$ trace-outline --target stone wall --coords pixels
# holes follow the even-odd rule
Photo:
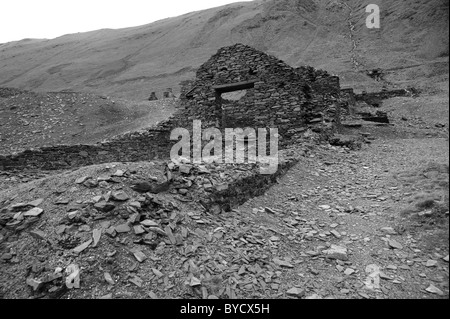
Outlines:
[[[289,151],[284,154],[280,155],[280,160],[278,169],[275,174],[268,175],[260,174],[258,167],[247,171],[238,170],[235,166],[234,168],[235,172],[234,178],[226,183],[226,187],[214,188],[208,191],[198,192],[193,197],[201,203],[204,207],[210,211],[229,211],[244,203],[249,199],[258,196],[263,195],[268,188],[277,182],[277,179],[282,176],[293,166],[299,162],[300,155],[287,155]]]
[[[355,94],[353,88],[346,88],[341,90],[341,96],[342,100],[347,102],[349,106],[355,106],[356,102]]]
[[[42,148],[34,150],[29,150],[16,154],[4,156],[0,156],[0,170],[11,170],[34,169],[50,170],[72,168],[80,167],[93,164],[113,162],[130,162],[147,160],[161,158],[168,158],[170,153],[171,145],[170,141],[171,121],[167,121],[159,125],[155,128],[146,130],[141,132],[135,132],[123,135],[109,141],[92,145],[62,145]]]
[[[0,88],[0,98],[7,98],[12,97],[23,93],[27,91],[24,91],[19,89],[13,88]]]
[[[326,72],[309,67],[294,69],[279,59],[241,44],[220,49],[212,58],[198,69],[195,81],[189,83],[190,88],[182,88],[182,106],[187,114],[186,121],[200,119],[207,125],[212,125],[222,127],[277,127],[282,135],[290,135],[301,129],[305,129],[308,125],[322,122],[328,107],[338,102],[340,93],[339,78],[332,76]],[[247,90],[246,95],[239,100],[232,103],[223,104],[220,97],[224,86],[233,84],[237,87],[242,86]]]
[[[355,95],[355,101],[362,101],[372,106],[380,107],[383,100],[395,97],[410,96],[414,96],[419,93],[414,89],[399,89],[395,90],[389,90],[378,92],[364,93]]]

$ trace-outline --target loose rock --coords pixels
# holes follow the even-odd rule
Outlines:
[[[134,252],[133,250],[133,254],[136,259],[139,263],[143,263],[147,258],[147,257],[143,252],[139,250],[135,250]]]
[[[431,284],[426,290],[426,291],[430,293],[435,294],[442,296],[444,295],[443,291]]]
[[[388,239],[388,244],[390,248],[402,250],[403,248],[403,246],[401,244],[394,240],[390,239],[389,241]]]
[[[120,201],[121,202],[126,201],[130,198],[129,197],[125,192],[121,191],[120,192],[116,192],[112,194],[112,199],[116,201]]]
[[[102,231],[101,229],[94,229],[93,232],[93,240],[94,242],[93,247],[97,247],[99,241],[101,237]]]
[[[287,292],[287,294],[295,297],[300,298],[304,296],[305,295],[305,291],[302,289],[294,287],[294,288],[289,289]]]
[[[43,209],[36,207],[24,213],[24,216],[29,217],[36,217],[42,214],[44,211]]]
[[[35,278],[28,278],[26,281],[27,285],[31,286],[33,289],[33,291],[37,291],[42,287],[44,283],[42,281],[34,279]]]
[[[115,282],[112,277],[108,272],[105,272],[104,275],[104,277],[106,281],[107,282],[111,285],[114,285],[115,283]]]
[[[130,282],[136,285],[136,286],[141,288],[143,285],[143,280],[140,278],[136,276],[132,277],[134,278],[129,279]]]
[[[275,264],[281,267],[292,268],[294,268],[294,266],[288,262],[283,260],[277,259],[279,258],[274,258],[273,261]]]
[[[323,251],[327,258],[340,260],[345,261],[349,260],[348,259],[347,252],[347,248],[339,246],[333,245],[331,245],[330,249],[326,250]]]
[[[119,233],[126,233],[131,231],[131,230],[130,226],[126,223],[124,224],[122,224],[115,227],[116,232]]]
[[[86,177],[83,177],[76,179],[75,183],[78,184],[82,184],[86,181],[92,177],[84,176]]]
[[[45,199],[39,198],[41,199],[37,199],[28,203],[27,206],[31,206],[36,207],[40,205],[44,200]]]
[[[158,227],[159,225],[159,224],[151,220],[145,220],[141,222],[141,226],[142,225],[146,227]]]
[[[192,287],[200,286],[201,285],[201,281],[197,278],[196,277],[192,277],[189,284]]]
[[[100,201],[94,205],[94,209],[95,208],[100,211],[106,213],[111,211],[114,210],[115,206],[114,204],[104,201]]]

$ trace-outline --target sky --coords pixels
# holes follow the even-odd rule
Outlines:
[[[4,43],[29,38],[45,38],[50,39],[67,34],[72,33],[91,31],[106,28],[116,29],[144,25],[162,19],[176,16],[191,12],[215,7],[232,3],[252,0],[119,0],[10,0],[1,2],[0,33],[0,43]]]

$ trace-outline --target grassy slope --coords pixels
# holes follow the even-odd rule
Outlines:
[[[193,76],[195,69],[204,62],[220,47],[238,42],[246,43],[281,58],[293,66],[308,64],[342,75],[343,84],[356,85],[363,83],[372,84],[367,77],[354,71],[350,59],[350,52],[352,48],[347,21],[350,12],[349,7],[353,9],[351,21],[355,24],[355,35],[358,41],[356,53],[362,69],[366,67],[395,67],[428,62],[440,57],[448,57],[448,2],[444,0],[427,1],[423,0],[408,1],[378,0],[382,11],[382,33],[370,32],[365,26],[365,4],[355,0],[347,1],[348,7],[339,1],[311,0],[268,0],[233,4],[217,8],[196,12],[138,27],[116,30],[103,30],[67,35],[51,40],[27,40],[0,45],[0,86],[8,86],[45,91],[70,90],[87,91],[138,100],[146,99],[151,91],[160,92],[170,86],[177,92],[179,82]],[[430,71],[426,67],[420,75],[428,78]]]
[[[149,127],[166,118],[174,112],[175,101],[168,99],[153,101],[132,102],[121,99],[114,99],[81,93],[58,94],[54,93],[25,93],[15,97],[4,99],[0,97],[0,154],[6,154],[31,148],[61,144],[88,144],[98,142],[129,131],[134,131]]]

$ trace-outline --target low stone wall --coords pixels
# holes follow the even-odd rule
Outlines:
[[[412,96],[416,94],[415,90],[400,89],[396,90],[393,90],[367,93],[357,94],[354,96],[356,101],[362,101],[370,105],[377,107],[377,106],[381,106],[382,101],[389,98],[407,96]]]
[[[13,88],[0,88],[0,98],[7,98],[11,97],[24,93],[25,91],[19,89]]]
[[[55,170],[76,168],[89,165],[113,162],[132,162],[162,159],[166,160],[170,158],[170,152],[172,148],[179,140],[171,141],[170,136],[173,129],[177,127],[181,127],[186,129],[190,132],[191,142],[191,158],[193,150],[193,133],[192,122],[186,123],[182,123],[185,117],[183,111],[178,111],[169,119],[161,123],[156,127],[142,131],[125,134],[104,142],[91,145],[61,145],[28,150],[15,154],[4,156],[0,155],[0,171],[39,170]],[[225,145],[225,131],[221,130],[223,138],[223,148]],[[202,148],[209,143],[209,141],[202,141]],[[206,124],[202,123],[202,129],[209,128]],[[268,146],[271,138],[267,137],[267,144]]]
[[[249,199],[258,196],[263,195],[268,188],[277,182],[277,178],[283,175],[298,162],[299,158],[294,156],[283,159],[279,164],[279,167],[276,173],[271,175],[264,175],[260,174],[258,168],[250,171],[243,177],[234,180],[227,185],[226,189],[220,190],[215,190],[198,198],[199,202],[209,210],[216,211],[225,210],[223,211],[228,211],[244,203]]]
[[[35,150],[29,150],[16,154],[4,156],[0,156],[0,170],[16,170],[35,169],[50,170],[83,167],[82,166],[119,161],[124,162],[131,162],[148,160],[169,157],[171,147],[170,140],[170,121],[158,126],[158,127],[141,132],[136,132],[123,135],[109,141],[92,145],[62,145],[37,149]]]

